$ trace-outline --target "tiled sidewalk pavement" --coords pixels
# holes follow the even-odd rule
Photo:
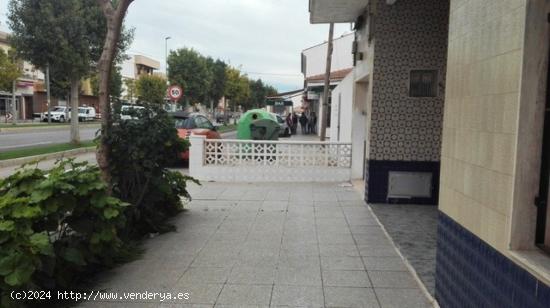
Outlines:
[[[266,183],[252,184],[204,183],[202,187],[192,187],[194,199],[188,210],[175,219],[179,232],[162,235],[147,242],[147,251],[143,259],[121,266],[102,279],[96,288],[122,292],[138,291],[175,292],[190,292],[189,301],[171,301],[160,305],[157,301],[124,303],[88,302],[83,306],[106,307],[181,307],[186,305],[201,307],[225,306],[242,307],[427,307],[431,305],[358,194],[349,187],[342,187],[337,184],[272,184]]]

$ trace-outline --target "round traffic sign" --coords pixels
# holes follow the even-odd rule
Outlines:
[[[170,99],[175,101],[180,99],[183,95],[183,90],[180,86],[174,85],[168,89],[168,94],[170,98]]]

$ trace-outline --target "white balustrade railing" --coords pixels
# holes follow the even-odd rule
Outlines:
[[[289,141],[260,141],[238,140],[219,140],[205,140],[204,147],[204,165],[225,166],[263,166],[286,167],[331,167],[350,168],[352,155],[351,147],[351,143],[311,142]]]
[[[200,180],[210,181],[245,182],[255,181],[268,182],[330,182],[347,181],[351,180],[352,150],[352,143],[320,142],[283,141],[218,140],[208,140],[203,136],[191,135],[190,139],[191,145],[190,150],[189,171],[190,175]]]

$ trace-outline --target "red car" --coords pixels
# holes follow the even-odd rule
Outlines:
[[[172,114],[174,118],[179,137],[183,139],[187,139],[191,134],[196,135],[204,135],[208,139],[221,139],[221,136],[214,125],[208,120],[206,116],[198,113],[176,112]],[[185,161],[189,159],[189,151],[185,151],[187,152],[182,153],[182,157]]]

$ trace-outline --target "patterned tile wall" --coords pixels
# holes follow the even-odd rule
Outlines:
[[[399,1],[392,5],[387,5],[385,0],[378,0],[378,14],[375,19],[375,41],[373,75],[373,93],[370,136],[370,149],[369,158],[374,160],[411,161],[440,161],[445,76],[446,70],[449,8],[449,0],[413,0]],[[412,69],[438,69],[440,84],[438,96],[434,98],[409,98],[409,76]]]

